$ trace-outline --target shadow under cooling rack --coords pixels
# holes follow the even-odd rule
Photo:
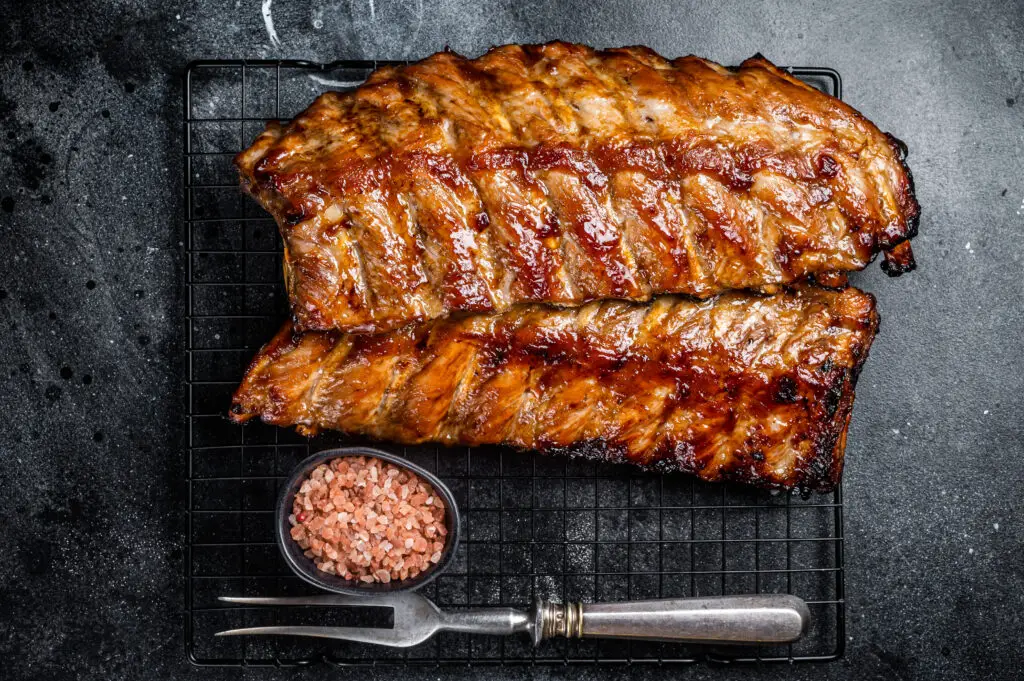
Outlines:
[[[646,474],[630,467],[547,457],[495,447],[463,448],[380,446],[396,451],[440,475],[451,487],[463,512],[463,543],[451,568],[422,592],[444,608],[496,605],[526,606],[535,598],[593,601],[755,593],[791,593],[808,600],[813,618],[811,630],[793,645],[711,649],[665,643],[554,640],[533,649],[525,639],[444,634],[414,649],[398,650],[341,642],[278,638],[213,638],[217,630],[267,624],[359,624],[368,613],[339,609],[233,607],[216,601],[219,595],[289,595],[310,592],[282,562],[273,540],[273,510],[278,487],[293,465],[314,451],[353,441],[330,435],[311,440],[260,423],[236,426],[225,419],[231,393],[255,351],[271,337],[288,314],[280,267],[281,243],[273,220],[240,193],[232,160],[271,120],[289,120],[325,90],[356,87],[378,63],[340,62],[327,66],[287,61],[193,62],[185,79],[185,242],[187,246],[188,541],[185,640],[189,660],[204,665],[293,665],[317,661],[345,665],[686,663],[706,659],[755,662],[835,659],[843,654],[844,622],[842,506],[840,492],[806,499],[725,485],[710,485],[683,476]],[[803,68],[791,72],[832,95],[840,96],[839,75],[829,69]]]

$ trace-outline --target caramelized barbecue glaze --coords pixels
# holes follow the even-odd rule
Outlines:
[[[735,480],[766,487],[830,490],[839,480],[856,379],[878,326],[873,297],[854,288],[832,291],[808,286],[771,296],[731,292],[705,301],[667,295],[645,304],[609,300],[563,310],[536,304],[515,307],[504,313],[435,320],[376,335],[323,332],[294,333],[290,323],[256,356],[234,398],[231,418],[240,422],[259,416],[269,424],[292,426],[309,435],[326,428],[403,443],[439,442],[450,445],[506,444],[522,448],[630,462],[663,471],[687,471],[707,480]]]
[[[831,281],[836,273],[863,268],[879,251],[894,252],[885,269],[894,275],[914,266],[907,239],[915,235],[918,210],[902,144],[879,130],[851,107],[806,85],[757,56],[734,70],[692,56],[669,61],[642,46],[598,51],[579,45],[555,43],[539,46],[503,46],[473,61],[446,51],[410,66],[381,68],[353,93],[326,93],[289,125],[271,124],[237,160],[245,188],[276,217],[284,238],[286,278],[297,328],[373,333],[458,312],[502,312],[517,303],[539,301],[568,307],[601,298],[644,300],[665,291],[707,297],[729,289],[756,288],[767,292],[814,274]]]

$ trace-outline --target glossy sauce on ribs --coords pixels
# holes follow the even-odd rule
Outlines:
[[[295,426],[308,435],[325,428],[402,443],[438,442],[450,445],[508,444],[519,448],[582,455],[664,470],[689,472],[707,480],[735,480],[766,487],[830,490],[839,480],[856,379],[878,326],[873,297],[853,288],[837,291],[805,287],[771,296],[733,292],[703,301],[666,295],[646,304],[607,300],[564,311],[537,304],[517,307],[504,313],[435,320],[376,335],[315,332],[295,334],[290,323],[256,356],[233,400],[232,419],[242,422],[256,416],[273,425]]]
[[[286,278],[297,328],[373,333],[458,312],[500,312],[515,304],[534,301],[570,306],[601,298],[643,300],[664,292],[706,297],[729,289],[756,288],[767,292],[805,277],[861,269],[879,252],[899,248],[886,269],[893,275],[914,266],[909,245],[900,245],[915,234],[918,211],[902,145],[845,104],[810,87],[757,56],[734,71],[694,56],[668,61],[648,49],[636,47],[596,51],[580,45],[553,43],[540,46],[503,46],[473,60],[446,51],[409,66],[381,68],[352,93],[326,93],[287,127],[272,123],[237,160],[244,187],[276,217],[284,238]]]

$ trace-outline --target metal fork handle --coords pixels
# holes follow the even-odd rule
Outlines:
[[[589,604],[577,603],[554,604],[538,600],[534,616],[536,626],[533,632],[535,644],[550,637],[633,639],[706,643],[787,643],[797,640],[807,629],[810,617],[806,603],[797,597],[783,594],[674,599]]]
[[[497,607],[495,608],[486,608],[446,611],[442,611],[440,617],[439,630],[477,634],[500,635],[509,635],[517,633],[532,633],[534,626],[534,621],[530,614],[518,609]]]

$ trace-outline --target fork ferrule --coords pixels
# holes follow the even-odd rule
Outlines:
[[[535,623],[534,640],[535,644],[547,639],[559,636],[569,638],[582,638],[583,632],[583,614],[582,603],[574,602],[559,604],[546,601],[538,600],[535,610]]]

